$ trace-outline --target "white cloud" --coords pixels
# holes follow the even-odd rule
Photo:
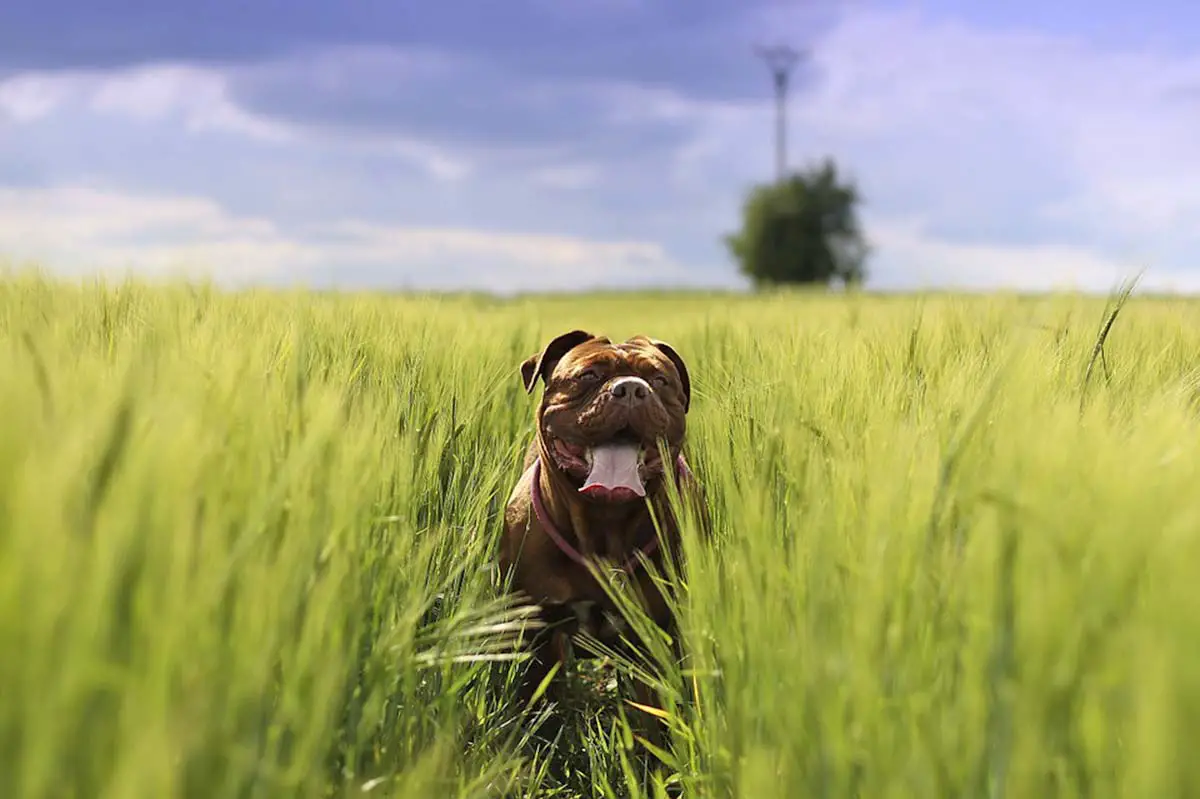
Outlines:
[[[56,112],[70,108],[141,125],[175,123],[188,133],[231,133],[269,144],[302,143],[374,150],[394,155],[423,168],[429,175],[441,180],[457,182],[472,171],[468,160],[432,143],[419,141],[406,136],[369,135],[340,140],[328,132],[296,126],[247,109],[236,103],[230,87],[238,69],[223,70],[168,63],[161,63],[109,71],[63,71],[22,73],[0,80],[0,121],[27,124],[37,122]],[[383,57],[376,53],[353,51],[341,55],[360,66]],[[323,67],[323,61],[306,64],[326,80],[336,84],[340,74]]]
[[[318,262],[318,251],[282,235],[269,220],[233,217],[210,200],[200,198],[128,195],[81,186],[70,186],[51,189],[0,190],[0,254],[13,261],[35,263],[60,274],[79,275],[94,272],[130,272],[149,277],[202,275],[235,284],[277,277]]]
[[[911,287],[975,290],[1018,288],[1025,290],[1107,290],[1140,272],[1143,266],[1135,262],[1109,258],[1083,247],[1049,244],[1043,245],[966,244],[950,242],[928,234],[917,220],[886,220],[871,226],[873,244],[886,253],[885,272],[879,277],[886,288],[894,288],[898,282]],[[1200,272],[1186,277],[1179,290],[1200,289]]]
[[[149,277],[206,276],[229,285],[336,282],[338,275],[371,270],[393,285],[404,284],[414,288],[486,288],[498,291],[567,289],[580,285],[607,285],[635,279],[677,281],[683,272],[656,243],[598,241],[566,236],[492,232],[470,229],[387,226],[348,220],[300,233],[285,233],[269,220],[237,216],[204,198],[123,194],[79,185],[48,189],[0,190],[0,253],[12,262],[36,264],[55,274],[126,273]]]
[[[405,137],[383,137],[372,142],[368,139],[366,143],[373,144],[382,151],[389,152],[411,163],[418,164],[432,177],[445,182],[458,182],[470,177],[474,169],[473,164],[465,157],[451,153],[444,148],[425,142]]]
[[[23,74],[0,81],[0,121],[6,119],[18,123],[27,123],[41,119],[52,113],[64,103],[72,93],[72,86],[66,82],[43,78],[37,75]]]
[[[1191,236],[1187,220],[1200,213],[1200,195],[1194,189],[1200,179],[1200,101],[1189,100],[1181,89],[1200,86],[1200,55],[1099,50],[1073,39],[1030,32],[989,32],[950,22],[935,22],[913,11],[852,14],[815,52],[816,65],[828,79],[812,97],[796,104],[797,130],[816,129],[825,141],[840,136],[884,146],[889,140],[914,141],[892,157],[917,158],[921,167],[948,192],[988,192],[988,180],[1008,169],[1024,167],[1029,195],[1036,199],[1040,178],[1019,150],[1034,147],[1075,183],[1072,199],[1040,203],[1047,220],[1075,222],[1092,232],[1121,233],[1129,237]],[[974,174],[937,174],[939,157],[961,163],[975,154]],[[918,140],[923,134],[935,146],[922,149]],[[946,143],[960,152],[946,154]]]
[[[642,242],[595,242],[574,237],[549,235],[528,235],[459,228],[420,228],[384,226],[346,220],[333,226],[332,231],[355,243],[346,246],[364,260],[419,260],[466,256],[481,256],[524,265],[531,275],[590,267],[607,262],[615,268],[661,267],[671,263],[660,245]]]
[[[167,64],[130,68],[113,72],[69,71],[19,73],[0,82],[0,116],[19,123],[36,121],[69,104],[79,105],[101,115],[119,116],[138,122],[160,122],[168,118],[177,119],[187,131],[213,130],[232,132],[268,141],[285,141],[293,134],[290,130],[238,107],[230,98],[226,78],[217,71],[187,66]]]
[[[600,169],[592,164],[567,164],[547,166],[535,169],[531,172],[531,177],[534,183],[553,189],[580,189],[595,185],[600,180]]]
[[[651,242],[595,240],[570,236],[491,231],[450,227],[428,228],[380,225],[346,220],[331,227],[327,248],[339,261],[377,269],[381,274],[389,268],[407,284],[488,290],[501,294],[524,290],[557,291],[630,284],[669,285],[687,278],[684,268],[672,260],[660,244]]]

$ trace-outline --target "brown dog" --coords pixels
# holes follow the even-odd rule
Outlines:
[[[682,455],[691,396],[690,376],[684,361],[670,345],[640,336],[619,344],[577,329],[556,337],[540,352],[520,364],[524,389],[531,394],[540,378],[546,387],[535,414],[536,432],[525,460],[525,470],[509,498],[499,559],[500,573],[512,576],[512,588],[541,606],[546,627],[529,641],[532,657],[518,691],[523,704],[529,701],[556,661],[564,659],[566,641],[574,630],[583,628],[619,652],[620,615],[586,566],[589,561],[607,561],[607,567],[624,569],[635,583],[649,618],[672,634],[675,624],[664,596],[643,567],[639,556],[646,556],[660,575],[665,573],[662,559],[670,554],[678,565],[678,528],[667,504],[664,468],[673,467],[681,495],[697,498],[699,489]],[[653,504],[662,534],[658,536],[647,504]],[[664,440],[670,457],[664,465],[657,442]]]

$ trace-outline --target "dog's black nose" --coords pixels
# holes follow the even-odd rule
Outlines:
[[[616,379],[611,386],[610,391],[613,397],[631,402],[642,401],[650,395],[650,387],[645,381],[638,377],[627,376]]]

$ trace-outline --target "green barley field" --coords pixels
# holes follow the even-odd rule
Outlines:
[[[1180,797],[1200,795],[1200,765],[1187,755],[1200,723],[1200,300],[1091,297],[650,294],[518,299],[251,292],[116,283],[81,285],[13,275],[0,284],[0,790],[5,799],[621,797],[847,797]],[[572,671],[567,737],[540,749],[504,691],[521,665],[506,656],[521,610],[506,604],[490,562],[508,489],[518,475],[536,398],[523,393],[516,366],[550,337],[575,326],[622,338],[641,332],[671,341],[691,366],[690,462],[707,489],[717,536],[707,543],[686,527],[688,570],[681,602],[687,661],[641,664],[667,709],[673,751],[650,752],[631,732],[636,713],[606,686],[623,664],[599,663]]]

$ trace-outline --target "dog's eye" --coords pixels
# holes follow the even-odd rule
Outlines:
[[[577,378],[580,382],[587,383],[592,383],[598,380],[600,376],[595,370],[589,369],[580,373]]]
[[[666,375],[660,374],[656,374],[651,377],[651,383],[656,387],[666,387],[669,383],[669,379]]]

